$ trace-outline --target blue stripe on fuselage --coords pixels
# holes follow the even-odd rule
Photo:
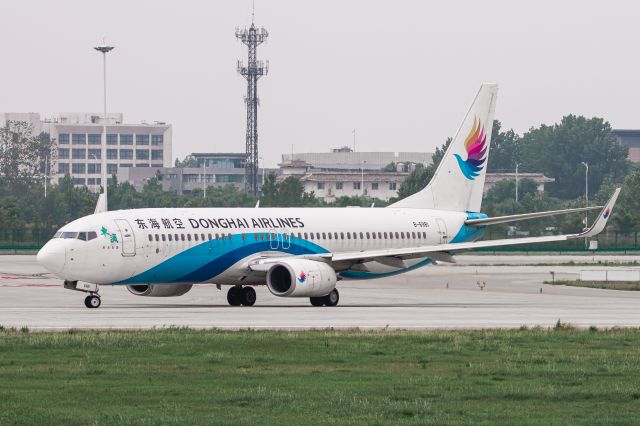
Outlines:
[[[220,274],[239,261],[249,256],[262,252],[275,251],[292,255],[327,253],[328,251],[320,246],[305,240],[298,244],[297,239],[292,240],[288,248],[283,248],[280,240],[277,250],[271,249],[271,241],[262,241],[256,240],[253,234],[247,234],[247,240],[242,240],[241,235],[233,235],[231,240],[218,240],[206,241],[177,254],[157,265],[128,279],[117,282],[117,284],[157,283],[205,282]]]

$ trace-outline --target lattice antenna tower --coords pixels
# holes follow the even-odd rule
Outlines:
[[[268,33],[266,29],[256,27],[253,21],[253,14],[250,29],[242,29],[237,28],[235,34],[238,39],[248,47],[248,61],[246,67],[241,60],[238,60],[237,67],[238,73],[246,79],[247,83],[247,92],[245,99],[247,114],[246,137],[245,183],[245,190],[250,193],[257,195],[258,191],[258,173],[259,167],[258,134],[257,114],[258,110],[259,100],[257,93],[257,82],[259,78],[267,74],[269,65],[268,61],[257,60],[257,47],[267,39]]]

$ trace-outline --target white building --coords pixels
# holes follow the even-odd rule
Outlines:
[[[101,182],[101,162],[103,121],[101,113],[62,113],[42,119],[38,113],[0,113],[0,125],[8,120],[29,122],[32,126],[34,136],[45,131],[57,143],[57,160],[51,161],[51,181],[55,183],[69,173],[76,185],[86,185],[92,190],[97,191]],[[172,151],[171,125],[161,122],[133,124],[123,123],[123,113],[108,113],[106,121],[107,126],[106,145],[107,175],[117,174],[119,167],[171,167]]]
[[[356,152],[348,147],[334,149],[330,152],[318,153],[302,153],[282,154],[282,164],[290,163],[293,161],[302,161],[318,169],[362,169],[379,170],[391,163],[409,163],[429,165],[432,161],[433,153],[421,152]]]
[[[386,172],[379,170],[362,169],[358,170],[337,170],[317,169],[302,161],[294,161],[293,163],[281,164],[278,178],[279,182],[290,176],[298,178],[303,185],[306,193],[314,192],[317,197],[323,199],[327,202],[332,202],[343,196],[367,196],[387,201],[391,198],[396,196],[401,183],[407,178],[409,172]]]

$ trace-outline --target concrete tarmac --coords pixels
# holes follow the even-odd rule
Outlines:
[[[131,329],[173,326],[186,326],[194,328],[257,329],[362,328],[426,329],[441,328],[511,328],[523,326],[551,327],[559,320],[581,327],[640,327],[640,292],[606,290],[547,285],[542,282],[551,279],[551,270],[557,279],[576,279],[581,269],[603,269],[603,266],[571,266],[556,263],[609,261],[620,262],[640,261],[640,256],[518,256],[466,255],[457,257],[458,264],[429,266],[412,272],[380,280],[339,282],[340,305],[332,308],[311,307],[307,298],[279,298],[270,294],[266,287],[257,287],[258,301],[254,307],[231,307],[227,305],[225,287],[221,292],[212,285],[196,286],[184,296],[173,298],[151,298],[134,296],[123,287],[102,286],[100,290],[103,305],[97,309],[88,309],[83,305],[84,293],[63,289],[61,281],[36,264],[35,256],[0,256],[0,325],[6,327],[28,327],[33,330],[64,330],[72,328],[109,329]],[[619,266],[630,270],[639,267]],[[481,291],[478,284],[487,283]]]

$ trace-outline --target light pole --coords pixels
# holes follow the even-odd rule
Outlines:
[[[588,206],[588,178],[589,166],[587,162],[581,162],[581,164],[585,166],[585,206]],[[585,212],[585,230],[588,226],[588,214],[589,213]]]
[[[49,157],[48,154],[45,158],[44,183],[44,196],[46,199],[47,195],[47,189],[48,169]]]
[[[108,201],[107,194],[108,190],[106,158],[106,135],[107,105],[107,95],[106,72],[106,54],[115,48],[112,46],[108,46],[103,39],[102,45],[94,47],[95,50],[101,52],[103,55],[103,128],[101,142],[101,178],[104,197],[104,211],[108,210]]]
[[[515,166],[515,199],[516,203],[517,203],[519,199],[518,194],[518,182],[519,184],[518,175],[519,163],[516,163]]]
[[[363,197],[365,195],[364,182],[364,164],[366,164],[366,160],[362,163],[361,168],[361,189]]]

